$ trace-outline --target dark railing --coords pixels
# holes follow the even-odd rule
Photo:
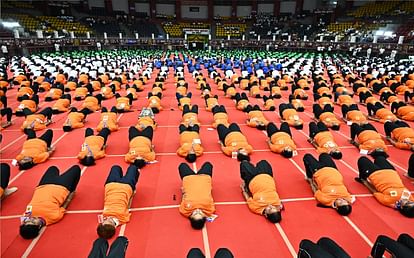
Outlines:
[[[96,50],[98,41],[103,49],[131,49],[135,48],[156,49],[182,49],[188,46],[191,48],[191,43],[182,38],[159,39],[143,38],[136,39],[132,38],[121,38],[109,37],[107,38],[64,38],[58,39],[50,38],[46,39],[26,38],[0,38],[0,45],[6,45],[11,55],[27,55],[44,51],[55,52],[55,44],[59,44],[59,51],[82,50]],[[205,43],[205,48],[218,49],[232,49],[237,48],[242,49],[267,50],[271,51],[278,50],[311,51],[317,51],[348,52],[351,47],[356,48],[361,48],[363,51],[371,47],[372,53],[377,53],[382,47],[386,53],[396,49],[400,55],[410,55],[414,54],[414,44],[376,43],[359,42],[355,43],[347,42],[331,42],[301,41],[292,39],[291,41],[266,39],[259,40],[221,39],[212,39]]]

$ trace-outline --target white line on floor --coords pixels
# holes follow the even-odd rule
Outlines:
[[[343,217],[348,223],[349,224],[350,224],[353,229],[357,232],[366,243],[371,247],[373,246],[373,244],[363,232],[356,226],[348,216],[343,216]]]
[[[202,230],[203,241],[205,256],[207,258],[211,258],[210,248],[209,243],[207,229],[206,225],[205,225]]]
[[[284,231],[279,223],[275,223],[275,225],[282,238],[289,250],[292,256],[293,257],[297,257],[297,256],[296,252],[288,238]]]
[[[46,226],[44,226],[40,231],[38,236],[32,240],[32,241],[25,251],[23,255],[20,257],[24,258],[27,258],[30,254],[33,249],[39,240],[41,236],[42,236],[46,229]]]

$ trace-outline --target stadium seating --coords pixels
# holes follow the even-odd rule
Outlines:
[[[217,23],[216,26],[216,37],[221,38],[226,37],[229,35],[232,37],[240,37],[245,33],[247,26],[245,23],[241,24],[237,23]]]

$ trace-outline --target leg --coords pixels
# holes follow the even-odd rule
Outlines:
[[[196,174],[188,165],[187,163],[181,163],[179,166],[179,171],[180,177],[182,180],[185,176],[194,175]]]
[[[48,120],[51,120],[52,114],[53,116],[53,111],[51,107],[48,107],[39,112],[39,114],[41,114],[45,116]]]
[[[188,105],[184,105],[186,106],[183,106],[183,110],[182,115],[183,115],[190,112],[190,107]]]
[[[305,239],[300,242],[298,254],[297,258],[305,258],[320,257],[329,258],[333,258],[335,257],[331,255],[321,247],[318,245],[307,239]]]
[[[319,158],[319,162],[325,167],[331,167],[337,169],[337,168],[335,163],[330,155],[326,153],[321,153],[323,154],[320,154]]]
[[[37,138],[36,135],[35,131],[32,129],[27,129],[24,131],[27,135],[27,140]]]
[[[400,243],[411,249],[413,252],[414,250],[414,238],[407,234],[403,233],[404,234],[400,234],[397,240]]]
[[[104,144],[106,145],[107,140],[109,133],[110,135],[110,130],[107,128],[103,128],[98,134],[98,136],[100,136],[104,138]]]
[[[383,235],[379,235],[381,236],[378,236],[373,247],[372,246],[371,255],[374,258],[382,258],[385,251],[389,252],[393,257],[412,257],[414,254],[414,252],[407,247],[388,237]]]
[[[362,125],[363,130],[370,130],[377,131],[375,127],[371,124],[367,123],[369,124],[366,124]]]
[[[273,177],[273,171],[271,166],[268,161],[264,160],[260,160],[256,165],[256,168],[258,172],[263,174],[267,174]]]
[[[85,131],[85,138],[89,136],[93,136],[94,134],[94,133],[93,129],[89,128],[88,127]]]
[[[318,127],[315,122],[310,122],[309,125],[309,134],[310,138],[314,138],[315,136],[319,131]]]
[[[205,258],[205,256],[199,248],[193,248],[191,249],[190,249],[187,255],[187,258]]]
[[[291,131],[288,123],[287,122],[283,122],[280,126],[280,131],[283,132],[287,133],[288,134],[292,137]]]
[[[153,128],[150,126],[146,127],[141,133],[142,136],[144,136],[152,141],[153,135]]]
[[[244,161],[240,163],[240,175],[243,180],[244,180],[246,188],[248,188],[250,181],[258,174],[257,170],[254,166],[254,165],[249,162],[244,162]]]
[[[318,240],[317,244],[325,250],[329,252],[332,256],[339,258],[350,258],[350,256],[335,242],[329,238],[325,237],[323,237]]]
[[[319,119],[320,116],[323,112],[322,108],[317,104],[313,104],[313,111],[315,118]]]
[[[186,131],[187,129],[187,127],[185,125],[181,124],[180,124],[179,128],[179,132],[180,134]]]
[[[1,112],[1,116],[2,116],[6,115],[6,119],[9,123],[11,121],[12,115],[13,113],[11,108],[5,108],[0,111]]]
[[[351,126],[351,140],[354,140],[357,135],[359,135],[359,133],[363,131],[362,127],[359,125],[355,123],[354,122]]]
[[[364,157],[360,157],[357,164],[358,165],[359,177],[360,178],[366,180],[369,176],[371,174],[376,171],[380,169],[379,167],[366,157],[362,156]]]
[[[40,181],[38,186],[44,185],[47,184],[55,184],[56,180],[56,179],[59,175],[59,170],[56,166],[52,166],[48,168],[42,177]]]
[[[407,175],[412,178],[414,178],[414,154],[411,154],[410,159],[409,157],[409,162],[408,166]]]
[[[101,258],[106,257],[106,255],[108,248],[108,241],[103,238],[99,238],[94,241],[92,249],[89,254],[88,257],[89,258]]]
[[[107,257],[110,258],[124,258],[125,256],[128,245],[128,240],[126,237],[122,236],[118,236],[116,240],[113,242],[111,246]]]
[[[140,133],[138,129],[137,129],[133,126],[132,125],[129,129],[129,141],[130,141],[136,137],[140,135]]]
[[[1,163],[0,167],[1,171],[0,180],[0,187],[4,190],[8,187],[10,175],[10,166],[6,163]]]
[[[266,129],[267,130],[267,134],[269,138],[275,133],[277,133],[279,131],[277,127],[274,123],[270,122],[272,123],[269,123]]]
[[[374,105],[372,103],[368,103],[367,106],[367,111],[369,116],[375,115],[375,113],[374,109],[375,109]]]
[[[214,258],[234,258],[234,257],[230,250],[226,248],[219,248],[216,252],[214,256]]]
[[[310,154],[305,154],[305,156],[303,158],[304,166],[305,164],[306,174],[307,178],[312,178],[314,173],[323,167],[323,166],[315,157]]]
[[[379,156],[375,158],[374,163],[376,165],[381,169],[390,169],[395,170],[394,166],[392,165],[391,164],[384,156]]]
[[[116,165],[113,165],[111,169],[109,174],[105,183],[105,185],[109,183],[116,182],[120,182],[121,179],[123,175],[122,168],[120,166]]]
[[[56,178],[56,180],[55,184],[61,185],[67,188],[70,192],[74,192],[75,191],[81,176],[81,170],[79,166],[78,165],[74,165],[65,172]]]
[[[229,128],[230,132],[236,132],[234,131],[241,132],[241,130],[239,126],[237,125],[239,124],[233,123],[231,124],[230,124]]]
[[[53,135],[53,131],[50,129],[48,129],[43,135],[38,138],[46,142],[47,143],[47,147],[50,148],[51,146]]]
[[[205,174],[210,176],[211,178],[212,176],[212,174],[213,170],[212,172],[213,167],[211,163],[210,162],[206,162],[206,164],[205,162],[199,170],[198,170],[197,174]]]
[[[217,127],[217,131],[219,136],[219,140],[224,144],[225,140],[225,138],[230,131],[227,127],[221,124],[220,123]]]
[[[391,136],[391,132],[396,128],[398,127],[395,122],[388,121],[386,122],[385,122],[384,126],[384,130],[387,137],[390,137]]]
[[[318,131],[319,132],[329,131],[329,130],[323,122],[319,122],[317,123]]]
[[[126,174],[122,177],[121,182],[125,183],[130,185],[133,191],[135,191],[137,182],[140,174],[138,168],[134,165],[130,165],[127,170]]]

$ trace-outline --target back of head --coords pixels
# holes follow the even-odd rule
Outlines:
[[[21,161],[18,163],[19,169],[20,170],[27,170],[33,167],[36,164],[32,161],[34,160],[30,160],[26,161]]]
[[[247,160],[245,161],[250,161],[250,157],[247,155],[240,153],[238,153],[237,156],[237,160],[241,162],[242,161]]]
[[[352,211],[352,206],[350,205],[342,205],[337,207],[337,212],[341,215],[345,216],[349,215]]]
[[[190,162],[188,163],[193,163],[195,162],[197,157],[196,154],[192,153],[193,154],[189,154],[185,157],[186,161]]]
[[[143,159],[136,159],[133,164],[140,169],[141,168],[143,168],[146,164],[145,160]]]
[[[195,219],[190,217],[190,222],[193,229],[199,230],[203,228],[206,221],[206,218],[204,217],[200,219]]]
[[[291,150],[283,150],[281,154],[283,157],[287,158],[291,158],[293,155],[293,151]]]
[[[414,218],[414,205],[413,203],[409,203],[407,206],[407,204],[403,206],[399,209],[400,213],[406,217],[410,218]]]
[[[38,225],[28,225],[22,224],[19,231],[20,235],[25,239],[33,239],[37,237],[39,233],[40,229],[40,226]]]
[[[80,162],[82,165],[89,166],[95,165],[95,160],[93,156],[85,156],[84,158],[80,160]]]
[[[272,223],[276,223],[280,222],[282,218],[281,216],[281,212],[279,211],[277,212],[275,212],[267,214],[266,218]]]
[[[339,151],[334,151],[329,154],[335,159],[341,159],[342,157],[342,153]]]
[[[109,224],[105,224],[100,223],[97,227],[97,234],[101,237],[105,239],[109,239],[112,238],[115,233],[115,226]]]

